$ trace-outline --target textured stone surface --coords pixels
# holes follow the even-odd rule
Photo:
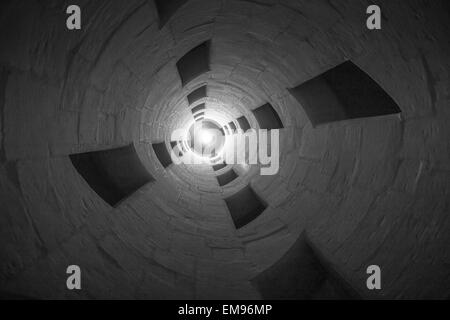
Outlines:
[[[280,259],[304,230],[323,257],[365,298],[444,298],[449,296],[450,126],[450,57],[448,4],[444,1],[379,1],[384,15],[382,32],[369,32],[364,26],[368,1],[319,0],[245,1],[230,0],[222,1],[190,0],[159,30],[156,10],[152,1],[81,1],[83,29],[70,33],[65,27],[64,2],[11,2],[0,14],[0,244],[0,286],[3,291],[39,298],[252,298],[262,298],[249,281]],[[203,83],[208,83],[207,109],[214,113],[222,110],[227,120],[245,116],[253,128],[258,125],[250,110],[269,102],[283,121],[280,172],[274,176],[259,176],[257,165],[250,168],[233,167],[241,175],[234,186],[219,188],[212,167],[174,166],[164,170],[151,149],[152,142],[170,142],[170,133],[192,119],[186,96]],[[312,128],[300,104],[287,91],[349,58],[378,82],[393,98],[403,111],[400,117],[382,117],[344,121]],[[120,147],[134,141],[141,160],[155,181],[136,192],[115,209],[103,202],[73,168],[67,154]],[[266,211],[243,229],[236,232],[223,199],[249,183],[268,204]],[[191,48],[211,38],[211,70],[183,87],[174,63]],[[383,271],[383,289],[380,294],[366,291],[366,265],[379,264]],[[83,272],[83,291],[65,290],[66,266],[79,264]]]

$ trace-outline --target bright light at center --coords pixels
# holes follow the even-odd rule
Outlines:
[[[200,133],[200,138],[202,143],[205,144],[210,144],[213,140],[213,135],[207,130],[202,130]]]

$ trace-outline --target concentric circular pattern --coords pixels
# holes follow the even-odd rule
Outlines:
[[[187,139],[185,143],[193,147],[188,149],[190,150],[199,157],[206,163],[214,163],[217,159],[217,161],[221,160],[220,155],[225,144],[225,135],[220,131],[221,127],[212,119],[205,119],[194,123],[190,126]]]
[[[297,298],[358,296],[364,298],[443,298],[449,296],[450,128],[449,124],[450,17],[447,1],[379,1],[383,14],[383,30],[369,31],[366,27],[368,1],[318,0],[188,0],[168,9],[150,0],[104,1],[80,1],[83,29],[71,32],[65,28],[65,2],[52,1],[11,2],[0,11],[0,121],[1,154],[0,195],[0,293],[39,298],[223,298]],[[269,104],[281,124],[279,170],[275,175],[260,175],[261,165],[223,164],[221,158],[205,164],[175,164],[168,154],[176,146],[182,155],[192,149],[188,139],[172,138],[177,129],[187,134],[193,123],[212,124],[230,138],[233,131],[248,125],[255,130],[263,127],[254,110]],[[402,111],[398,114],[333,121],[314,126],[305,106],[291,90],[345,62],[350,61],[382,87]],[[383,271],[383,291],[366,290],[366,267],[374,263]],[[81,266],[83,290],[67,291],[65,268],[73,264]],[[328,98],[325,93],[311,94],[313,102]],[[206,94],[195,99],[193,92],[205,86]],[[369,101],[374,97],[358,94],[359,101]],[[105,195],[116,189],[109,201]]]

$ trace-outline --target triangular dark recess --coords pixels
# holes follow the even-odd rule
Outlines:
[[[220,175],[216,176],[216,178],[219,184],[219,186],[223,186],[226,185],[236,179],[238,176],[234,170],[232,169]]]
[[[176,151],[178,151],[178,157],[180,157],[184,154],[180,151],[182,150],[181,143],[177,143],[176,141],[171,141],[170,144],[172,149],[173,149],[176,155]]]
[[[71,154],[69,157],[72,163],[78,172],[95,192],[106,202],[112,206],[116,205],[125,198],[129,196],[144,185],[154,180],[142,164],[133,145],[124,147],[99,151],[75,154]]]
[[[228,208],[235,226],[238,229],[244,226],[249,223],[255,219],[265,210],[266,206],[264,202],[259,198],[250,186],[246,186],[231,196],[225,199]]]
[[[151,144],[157,157],[160,162],[164,168],[168,167],[171,163],[172,165],[172,160],[169,152],[167,149],[166,144],[163,142],[159,143]]]
[[[191,111],[193,114],[205,109],[205,104],[203,103],[201,104],[200,104],[192,108]]]
[[[237,120],[239,124],[241,129],[245,132],[251,128],[249,123],[246,117],[245,116],[241,116],[241,117],[237,119]]]
[[[188,52],[181,58],[180,58],[176,64],[181,80],[183,86],[200,75],[210,70],[210,64],[209,66],[210,57],[209,59],[210,51],[210,43],[211,42],[207,41],[203,43],[192,49]]]
[[[266,129],[268,130],[273,129],[279,129],[283,128],[283,125],[281,120],[278,114],[272,106],[271,104],[267,103],[262,106],[256,109],[252,110],[253,113],[258,122],[261,129]]]
[[[205,98],[207,95],[207,86],[205,85],[203,86],[198,88],[191,92],[187,97],[189,104],[190,105],[191,105],[201,99]]]
[[[358,299],[359,295],[324,259],[303,233],[299,237],[293,246],[284,254],[282,258],[251,281],[253,285],[257,288],[264,299],[281,299],[285,300],[292,299],[298,300],[313,299]]]
[[[188,1],[186,0],[155,0],[155,5],[158,13],[159,19],[159,28],[161,29],[167,22],[171,17],[180,7]]]
[[[228,165],[224,162],[219,164],[213,165],[213,170],[216,171],[220,170],[221,169],[226,167]]]
[[[290,90],[291,94],[296,98],[304,109],[313,126],[331,122],[357,118],[362,118],[401,113],[401,110],[394,100],[389,96],[385,90],[366,73],[350,61],[347,61],[324,73]]]

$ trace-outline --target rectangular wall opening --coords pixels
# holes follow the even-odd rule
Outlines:
[[[284,254],[282,258],[251,281],[254,286],[256,286],[264,299],[283,299],[288,300],[293,299],[297,300],[318,299],[355,299],[360,297],[356,291],[342,278],[338,275],[311,244],[303,232],[299,237],[293,246]]]
[[[201,117],[203,117],[205,114],[205,112],[201,112],[194,115],[194,117],[195,119]]]
[[[183,86],[200,75],[210,70],[210,61],[209,57],[210,49],[210,43],[211,42],[207,41],[203,43],[192,49],[181,58],[180,58],[176,64]]]
[[[272,129],[279,129],[283,128],[283,125],[281,120],[278,114],[271,104],[267,103],[262,106],[253,110],[252,111],[259,124],[260,128],[269,130]]]
[[[220,175],[216,176],[216,178],[219,184],[219,186],[223,186],[228,184],[237,178],[238,176],[234,170],[232,169]]]
[[[95,192],[106,202],[111,206],[115,206],[124,199],[128,197],[144,185],[154,180],[142,164],[133,145],[113,149],[83,153],[68,155],[71,161],[77,171]]]
[[[171,17],[183,4],[187,2],[187,0],[155,0],[155,3],[159,18],[159,28],[161,29],[167,22]]]
[[[250,129],[250,125],[246,117],[244,116],[242,116],[237,119],[237,120],[241,129],[245,132]]]
[[[401,113],[401,109],[383,88],[366,73],[349,60],[320,75],[290,90],[291,94],[297,99],[304,109],[313,126],[331,122],[340,121],[348,119],[362,118]]]
[[[170,143],[172,150],[174,150],[175,155],[177,150],[178,152],[178,157],[181,157],[183,154],[181,150],[182,150],[182,144],[180,140],[180,142],[172,141]]]
[[[205,85],[203,86],[198,88],[191,92],[187,97],[189,104],[190,105],[191,105],[201,99],[206,98],[207,94],[207,86]]]
[[[191,111],[193,114],[205,109],[205,104],[203,103],[200,104],[192,108]]]
[[[229,126],[232,132],[232,133],[236,131],[237,128],[234,122],[232,121],[230,122],[229,122],[228,126]]]
[[[153,149],[158,159],[164,168],[167,168],[172,162],[171,157],[169,151],[168,151],[165,143],[163,142],[160,143],[152,144]]]
[[[223,163],[217,164],[212,166],[214,171],[216,171],[221,170],[221,169],[226,167],[227,165],[224,160]]]
[[[236,228],[238,229],[246,225],[258,217],[266,208],[266,204],[258,197],[254,191],[250,186],[246,186],[246,187],[229,197],[225,199],[226,204],[230,212],[233,221]]]

